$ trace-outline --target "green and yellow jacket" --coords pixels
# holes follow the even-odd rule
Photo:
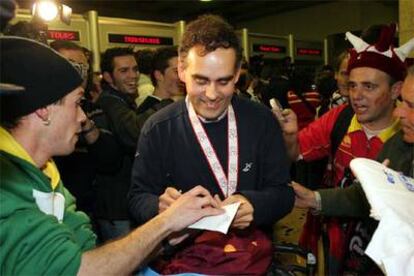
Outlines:
[[[96,237],[92,231],[89,219],[84,213],[76,211],[75,198],[64,188],[54,162],[50,160],[42,170],[36,167],[32,159],[19,143],[6,131],[0,127],[0,275],[76,275],[80,266],[82,252],[95,247]]]

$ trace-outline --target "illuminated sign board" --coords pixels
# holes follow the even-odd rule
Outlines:
[[[253,44],[253,51],[256,52],[276,53],[286,53],[286,47],[273,45],[255,44]]]
[[[75,41],[79,41],[79,38],[80,36],[78,31],[71,31],[53,30],[48,30],[47,33],[48,39],[53,40],[58,40]]]
[[[301,55],[316,56],[321,56],[322,52],[322,50],[321,49],[307,48],[297,48],[297,55]]]
[[[116,34],[108,34],[108,38],[109,42],[114,43],[134,44],[153,45],[173,45],[173,39],[168,37],[164,37],[142,36],[130,35]]]

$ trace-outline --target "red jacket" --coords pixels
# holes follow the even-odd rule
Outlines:
[[[368,139],[362,127],[354,114],[349,126],[347,132],[337,150],[334,158],[333,169],[327,169],[325,175],[323,187],[336,187],[341,185],[341,182],[344,178],[345,172],[351,160],[356,157],[362,157],[375,159],[382,148],[384,143],[399,130],[399,125],[398,121],[394,122],[391,126],[384,130],[378,135]],[[305,161],[317,160],[331,155],[331,133],[337,120],[339,115],[346,106],[345,104],[331,110],[305,128],[300,131],[298,138],[300,151]],[[323,221],[325,223],[329,238],[329,255],[335,259],[340,265],[344,260],[345,255],[349,249],[347,248],[348,240],[348,233],[353,221],[352,219],[342,218],[324,218]],[[317,254],[317,242],[319,238],[321,229],[320,217],[308,216],[302,235],[300,242],[301,245]],[[342,272],[329,270],[328,274],[336,274]],[[347,222],[348,228],[344,229],[341,225]],[[350,182],[342,183],[346,185]]]
[[[317,108],[320,104],[320,98],[319,93],[312,91],[303,93],[303,97],[309,104],[305,104],[301,98],[293,91],[289,91],[287,95],[288,101],[290,108],[294,111],[297,116],[298,120],[298,124],[299,130],[303,129],[305,127],[315,119],[316,112]]]

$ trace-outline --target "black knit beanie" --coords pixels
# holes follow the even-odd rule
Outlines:
[[[57,101],[81,85],[82,80],[79,74],[71,64],[62,56],[48,46],[32,40],[25,38],[6,36],[0,37],[0,82],[24,87],[25,91],[12,95],[0,96],[1,110],[0,108],[2,118],[10,120],[29,114],[40,108],[48,105]]]

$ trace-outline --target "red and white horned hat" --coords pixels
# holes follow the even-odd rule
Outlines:
[[[382,28],[380,36],[378,40],[375,44],[371,45],[365,42],[365,41],[349,32],[346,33],[346,37],[354,47],[354,48],[350,50],[350,59],[348,65],[348,72],[355,68],[362,67],[368,67],[380,70],[386,73],[392,77],[397,81],[405,79],[407,65],[404,62],[406,58],[414,48],[414,38],[411,39],[406,43],[398,48],[394,48],[392,44],[396,30],[396,24],[392,24],[389,26],[385,26]]]

